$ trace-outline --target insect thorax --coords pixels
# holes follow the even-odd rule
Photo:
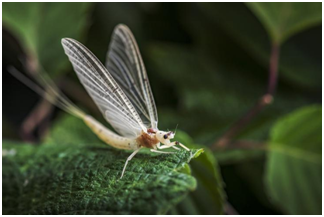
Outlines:
[[[140,136],[139,137],[138,136],[136,140],[139,146],[142,147],[151,148],[155,148],[159,142],[156,138],[155,134],[149,134],[145,132],[142,132]]]

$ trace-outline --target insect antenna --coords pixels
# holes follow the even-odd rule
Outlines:
[[[177,123],[174,134],[176,134],[177,128],[178,128],[178,124]]]

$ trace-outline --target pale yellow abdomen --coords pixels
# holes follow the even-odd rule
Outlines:
[[[92,116],[86,115],[83,119],[86,124],[101,140],[109,145],[119,149],[132,150],[138,149],[139,148],[135,138],[133,139],[122,137],[118,135],[112,131],[108,129],[95,119]]]

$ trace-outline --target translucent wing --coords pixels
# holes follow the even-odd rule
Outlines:
[[[138,46],[133,35],[127,26],[120,24],[115,29],[113,33],[108,53],[107,52],[106,66],[109,71],[116,81],[124,91],[132,103],[147,128],[157,128],[158,117],[156,107],[146,71],[139,50]]]
[[[75,40],[66,38],[61,41],[66,54],[71,62],[75,71],[84,87],[97,105],[107,121],[111,124],[114,129],[123,136],[132,138],[139,136],[142,130],[146,131],[146,129],[136,110],[125,94],[108,71],[96,57],[83,45]]]

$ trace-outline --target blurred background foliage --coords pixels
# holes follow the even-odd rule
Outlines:
[[[213,182],[219,175],[217,171],[216,159],[219,163],[227,200],[223,205],[226,213],[254,214],[321,214],[321,183],[322,151],[321,137],[322,43],[322,3],[112,3],[3,3],[3,138],[38,142],[45,138],[52,123],[62,118],[61,111],[53,108],[7,72],[7,67],[11,65],[24,72],[42,68],[53,78],[70,98],[94,116],[102,120],[101,116],[79,83],[60,44],[61,37],[70,37],[82,41],[103,63],[113,29],[119,22],[128,25],[135,35],[144,60],[158,109],[160,130],[177,127],[189,135],[191,142],[214,148],[214,153],[207,151],[209,155],[191,167],[201,168],[192,171],[195,177],[202,167],[207,168],[198,180],[198,189],[175,208],[170,213],[194,214],[219,214],[219,203],[223,203],[224,196],[210,199],[211,203],[202,203],[204,197],[209,198],[222,187]],[[271,49],[274,44],[280,48],[278,71],[278,81],[273,103],[266,107],[231,139],[235,141],[249,141],[244,148],[231,145],[221,150],[215,148],[216,141],[241,117],[249,110],[266,91],[267,87]]]

